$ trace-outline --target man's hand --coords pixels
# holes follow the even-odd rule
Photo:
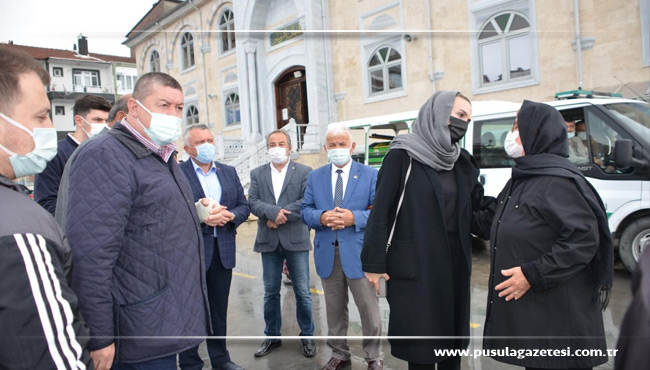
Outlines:
[[[350,210],[342,208],[336,207],[334,211],[342,215],[342,218],[344,227],[349,227],[355,225],[355,221],[354,214]]]
[[[521,298],[531,287],[522,271],[521,267],[518,266],[507,270],[501,270],[502,275],[511,277],[495,287],[495,290],[500,291],[498,295],[500,297],[505,297],[506,302],[513,299],[517,300]]]
[[[278,227],[278,225],[274,222],[270,220],[267,220],[267,228],[272,229],[277,229]]]
[[[339,230],[344,228],[344,222],[342,214],[333,210],[327,211],[321,214],[320,221],[323,226],[330,228],[335,231],[335,230]]]
[[[210,215],[203,220],[207,225],[215,227],[216,226],[222,226],[226,224],[232,217],[232,213],[226,211],[227,207],[215,204],[214,204],[212,209],[210,211]],[[227,218],[226,212],[231,215]]]
[[[373,286],[377,293],[378,294],[380,294],[380,286],[379,281],[382,277],[387,281],[390,279],[388,274],[384,273],[382,274],[365,272],[365,275],[368,280]]]
[[[114,343],[106,347],[95,351],[90,351],[90,356],[93,361],[96,370],[107,370],[111,369],[114,360],[115,350],[115,345]]]
[[[275,220],[275,224],[280,225],[284,224],[287,222],[287,218],[286,215],[291,214],[291,212],[284,209],[280,209],[277,216]]]

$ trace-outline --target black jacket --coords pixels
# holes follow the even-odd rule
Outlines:
[[[64,168],[68,160],[79,145],[69,135],[65,138],[57,143],[57,154],[47,165],[43,172],[34,176],[34,200],[53,215],[55,214],[60,183]]]
[[[63,269],[65,256],[69,248],[61,231],[50,214],[36,203],[21,193],[9,179],[0,175],[0,243],[0,369],[66,369],[93,368],[86,348],[88,340],[88,329],[80,318],[77,306],[77,298],[67,283]],[[53,338],[48,344],[47,336]]]
[[[409,156],[405,150],[395,149],[389,151],[379,172],[375,201],[366,228],[361,258],[364,272],[389,273],[388,298],[390,306],[389,336],[469,336],[469,320],[471,257],[471,233],[487,238],[494,210],[494,198],[483,196],[483,186],[477,181],[479,169],[470,154],[463,150],[454,167],[457,186],[457,208],[460,245],[449,245],[445,223],[444,196],[437,171],[414,160],[390,250],[386,253],[387,239],[393,224],[398,201],[403,189],[405,176],[409,163]],[[465,348],[469,341],[465,339],[461,341],[447,340],[430,341],[426,340],[391,340],[392,355],[405,360],[418,363],[437,363],[445,357],[435,357],[432,348]],[[450,247],[463,249],[454,254],[460,258],[453,258]]]
[[[555,369],[594,367],[607,361],[606,347],[600,297],[597,286],[611,284],[611,238],[600,199],[576,168],[567,160],[568,150],[566,131],[562,117],[554,108],[544,104],[524,102],[518,116],[519,129],[526,155],[517,159],[517,165],[513,169],[513,176],[497,199],[498,205],[491,231],[491,266],[484,334],[484,348],[492,351],[491,356],[499,361],[520,366]],[[500,271],[520,266],[531,287],[521,298],[507,302],[495,290],[495,286],[508,279]],[[507,349],[512,350],[569,350],[568,356],[557,355],[537,356],[530,355],[514,356],[493,351]],[[605,356],[575,356],[575,351],[583,349],[601,349]],[[599,246],[608,253],[599,254]]]

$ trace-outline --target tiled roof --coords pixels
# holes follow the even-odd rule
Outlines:
[[[135,58],[94,53],[89,53],[89,55],[79,55],[76,51],[27,46],[23,45],[18,45],[11,43],[0,43],[0,45],[10,47],[14,49],[23,51],[29,54],[37,60],[46,60],[50,58],[56,58],[76,60],[86,61],[109,62],[131,63],[135,64]]]
[[[181,0],[159,0],[159,1],[152,6],[152,7],[138,22],[129,32],[126,36],[128,39],[140,33],[136,32],[148,28],[152,24],[158,20],[162,18],[173,9],[175,9],[178,5],[184,2]]]

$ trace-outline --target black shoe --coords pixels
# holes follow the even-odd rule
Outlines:
[[[279,340],[274,340],[266,339],[256,351],[254,355],[256,357],[262,357],[268,354],[273,350],[281,346],[282,342]]]
[[[213,370],[245,370],[242,367],[232,362],[227,362],[217,367],[213,367]]]
[[[317,353],[317,348],[314,341],[309,339],[302,341],[302,352],[305,357],[314,357]]]

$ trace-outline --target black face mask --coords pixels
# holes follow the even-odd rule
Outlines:
[[[450,116],[449,121],[450,122],[449,126],[451,141],[452,145],[453,144],[457,143],[465,134],[467,130],[469,122],[453,116]]]

